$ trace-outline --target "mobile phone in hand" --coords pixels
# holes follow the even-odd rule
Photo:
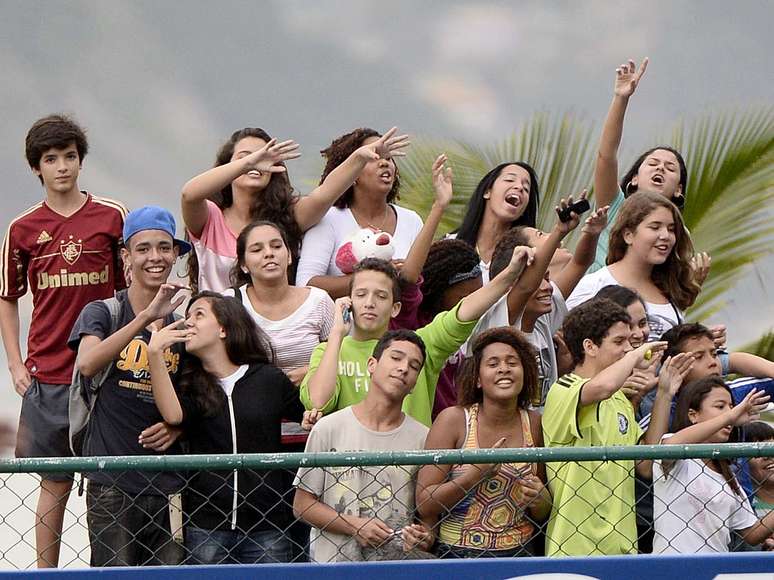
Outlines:
[[[345,324],[347,324],[351,321],[352,315],[351,307],[348,306],[343,310],[342,315],[343,320]]]
[[[559,211],[558,215],[560,222],[568,222],[571,218],[571,213],[575,213],[579,216],[590,209],[590,205],[587,199],[580,199]]]

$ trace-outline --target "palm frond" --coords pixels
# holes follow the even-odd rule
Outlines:
[[[774,198],[774,106],[752,107],[745,111],[728,111],[707,113],[688,123],[682,122],[674,128],[670,142],[684,154],[689,170],[688,186],[684,216],[697,251],[706,251],[712,256],[712,268],[698,300],[688,313],[692,319],[706,319],[725,305],[724,296],[741,278],[749,265],[770,253],[774,235],[771,209]]]
[[[568,112],[557,116],[542,112],[534,115],[505,139],[490,146],[481,146],[460,141],[444,141],[421,138],[415,141],[408,156],[400,164],[403,194],[401,203],[425,216],[433,200],[433,192],[430,174],[430,168],[435,157],[444,151],[454,172],[454,201],[448,210],[440,229],[443,234],[460,225],[469,198],[481,178],[496,165],[504,162],[522,160],[529,163],[540,177],[539,187],[541,192],[538,227],[550,227],[554,220],[554,207],[560,198],[577,194],[591,184],[594,157],[593,126]]]

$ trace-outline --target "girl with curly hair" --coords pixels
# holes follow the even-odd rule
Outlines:
[[[429,520],[440,519],[438,530],[438,556],[445,558],[529,556],[537,553],[532,541],[540,524],[549,514],[552,501],[546,485],[545,468],[543,464],[506,463],[498,465],[435,465],[423,467],[418,474],[416,505],[421,516]],[[472,355],[464,364],[459,377],[460,388],[458,405],[444,410],[433,424],[426,440],[426,449],[453,449],[543,447],[540,413],[528,409],[537,391],[538,372],[535,351],[523,335],[511,327],[501,327],[481,333],[473,342]],[[491,495],[492,479],[498,483],[496,498]],[[505,504],[496,510],[490,509],[494,502]]]
[[[374,152],[373,156],[363,165],[353,181],[346,187],[330,209],[315,227],[311,228],[305,235],[297,275],[297,284],[317,286],[325,290],[335,299],[347,295],[351,275],[345,275],[336,264],[336,258],[339,248],[348,242],[353,233],[361,229],[368,228],[375,232],[386,232],[391,234],[395,260],[405,259],[412,244],[422,227],[422,221],[418,214],[395,204],[398,194],[400,183],[394,157],[404,155],[402,149],[409,144],[406,136],[392,137],[393,129],[381,137],[374,129],[360,128],[335,139],[328,148],[322,151],[326,164],[320,180],[325,183],[356,151],[366,148]]]
[[[602,288],[609,285],[621,285],[637,292],[645,302],[647,308],[650,341],[658,340],[662,334],[683,321],[682,311],[693,304],[700,290],[691,265],[693,246],[685,227],[679,209],[662,194],[642,191],[632,195],[624,202],[610,235],[610,245],[606,267],[583,278],[567,301],[567,305],[571,309],[592,297]]]
[[[189,259],[189,278],[193,289],[222,291],[229,286],[229,274],[236,257],[236,239],[243,227],[255,220],[266,220],[279,224],[287,234],[291,255],[298,257],[303,233],[317,223],[339,197],[351,184],[370,160],[402,146],[406,139],[395,137],[396,128],[389,131],[381,138],[365,146],[354,149],[309,195],[301,196],[294,192],[283,162],[299,157],[298,145],[291,140],[278,143],[261,128],[244,128],[233,133],[217,154],[215,167],[195,177],[186,183],[182,191],[182,212],[188,234],[196,251]],[[292,269],[289,275],[291,283],[295,277]]]

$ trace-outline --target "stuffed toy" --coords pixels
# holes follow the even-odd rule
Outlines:
[[[376,232],[369,228],[363,228],[355,232],[346,243],[341,246],[337,252],[335,262],[337,267],[345,274],[351,274],[354,267],[361,259],[372,257],[390,261],[394,253],[394,248],[392,244],[392,237],[389,233],[380,231]]]

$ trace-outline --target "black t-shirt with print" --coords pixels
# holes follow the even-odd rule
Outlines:
[[[141,431],[163,420],[155,404],[151,387],[147,348],[151,333],[144,328],[121,352],[100,390],[95,407],[90,417],[83,452],[85,456],[125,456],[152,455],[154,451],[142,447],[138,440]],[[86,474],[91,481],[105,485],[115,485],[128,493],[168,494],[178,491],[182,486],[182,479],[177,473],[132,471],[128,472],[95,472]],[[105,339],[110,333],[111,317],[108,308],[101,300],[87,304],[74,325],[68,343],[69,347],[77,351],[81,338],[90,335]],[[183,346],[177,343],[165,351],[165,360],[174,385],[177,378]],[[116,294],[121,306],[119,327],[125,327],[135,316],[125,290]],[[177,442],[166,452],[172,454],[180,451]],[[175,315],[170,315],[164,321],[164,325],[171,324]]]

